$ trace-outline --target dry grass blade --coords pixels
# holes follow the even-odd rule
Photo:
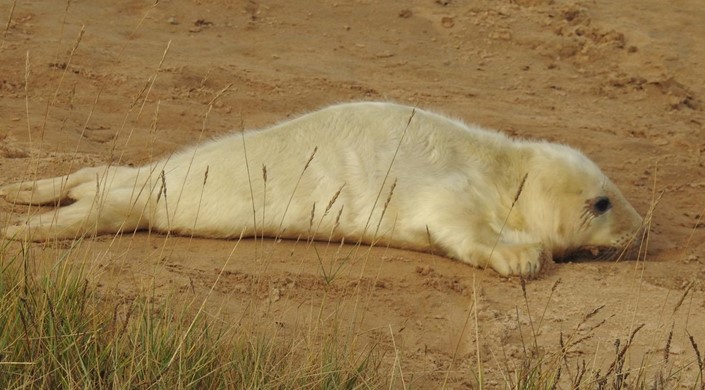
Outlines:
[[[475,341],[477,346],[476,351],[477,365],[477,369],[479,388],[482,389],[484,388],[484,372],[482,363],[480,347],[479,326],[478,316],[477,309],[477,299],[476,280],[475,273],[473,273],[473,302],[472,311],[474,315],[475,329]]]
[[[343,183],[333,196],[325,208],[323,216],[325,216],[328,214],[332,207],[334,205],[345,186],[346,184],[347,183]]]
[[[141,116],[148,101],[148,97],[150,96],[159,74],[161,72],[162,68],[170,49],[172,41],[169,40],[162,54],[162,56],[153,74],[146,83],[146,85],[142,92],[137,96],[142,98],[142,101],[139,107],[135,120],[136,123]],[[124,145],[127,146],[130,142],[135,129],[132,127],[125,140]],[[119,164],[123,161],[124,150],[119,157],[116,163]],[[126,114],[125,120],[127,120],[127,116]],[[117,137],[114,138],[117,142]]]
[[[266,222],[267,196],[267,188],[268,180],[267,167],[263,163],[262,168],[263,191],[262,200],[262,226],[264,226]],[[264,233],[262,236],[262,245],[264,245]],[[255,236],[256,234],[256,225],[255,227]]]
[[[680,298],[677,302],[673,309],[672,314],[675,314],[681,306],[685,299],[688,295],[692,288],[694,284],[694,281],[691,281],[687,286],[684,291]]]
[[[671,349],[671,344],[673,335],[673,331],[675,324],[676,323],[672,323],[672,325],[668,334],[666,343],[664,348],[663,355],[663,360],[666,365],[668,363]]]
[[[193,239],[196,228],[200,214],[201,206],[202,208],[203,197],[208,179],[210,165],[207,165],[204,174],[204,178],[202,183],[201,190],[199,195],[199,199],[195,216],[194,221],[192,225],[192,232],[190,235],[190,240]]]
[[[683,249],[684,247],[683,256],[685,259],[688,248],[691,248],[691,243],[695,234],[699,227],[703,227],[704,221],[703,223],[703,218],[705,218],[705,206],[697,215],[697,218],[691,230],[685,243],[682,247]]]
[[[477,292],[474,285],[475,279],[473,277],[473,299],[470,303],[467,314],[456,343],[451,360],[447,369],[443,384],[442,384],[441,388],[445,389],[455,362],[471,316],[474,314],[475,321],[476,341],[478,348],[477,356],[478,360],[478,378],[481,378],[481,374],[482,370],[481,365],[479,347],[479,334],[477,333],[479,324],[477,322],[477,314],[475,308],[476,308],[477,298],[475,295]],[[480,379],[480,384],[483,384]]]
[[[339,211],[336,217],[333,228],[331,230],[330,237],[332,238],[340,224],[340,220],[344,209],[344,204],[339,210]]]
[[[539,351],[538,344],[538,340],[537,342],[538,337],[533,323],[533,319],[531,313],[526,287],[526,281],[523,275],[520,279],[520,283],[525,304],[530,327],[532,333],[533,345],[534,348],[532,352],[533,355],[538,355]],[[523,187],[523,180],[520,189]],[[518,197],[518,193],[517,195],[516,200]]]
[[[512,203],[511,208],[513,208],[518,200],[520,198],[519,197],[523,191],[524,186],[526,181],[528,177],[528,173],[526,173],[523,177],[517,191]]]
[[[199,146],[206,129],[209,116],[215,103],[225,92],[229,90],[232,84],[229,84],[216,93],[209,103],[203,118],[201,129],[197,141],[197,145]],[[181,204],[182,197],[186,187],[186,182],[189,178],[194,161],[199,150],[198,146],[193,151],[182,184],[178,187],[180,188],[174,208],[173,213],[173,218],[176,216]],[[249,177],[249,166],[248,168],[248,179]],[[156,128],[156,118],[154,127]],[[159,106],[157,105],[157,110]],[[202,193],[204,189],[202,188]]]
[[[525,359],[529,357],[526,348],[526,344],[524,339],[524,335],[522,330],[520,317],[518,305],[513,308],[515,309],[515,313],[516,325],[518,330],[522,348],[523,356]]]
[[[389,193],[384,205],[375,230],[374,237],[377,237],[383,220],[394,193],[394,191],[397,185],[397,179],[395,179],[390,188]]]
[[[606,376],[608,376],[616,370],[618,374],[624,363],[625,355],[627,351],[632,344],[633,340],[636,335],[646,324],[642,323],[635,328],[632,332],[626,344],[620,349],[620,342],[618,338],[615,342],[616,351],[616,357],[614,362],[612,363],[607,371]]]
[[[295,184],[281,218],[275,239],[275,241],[279,239],[284,230],[283,231],[284,222],[291,204],[299,186],[302,179],[305,173],[309,167],[318,150],[318,146],[315,146],[311,154],[305,164]]]
[[[313,233],[314,236],[318,235],[322,223],[325,218],[329,213],[332,208],[338,199],[346,184],[347,183],[343,183],[334,194],[328,203],[322,215],[319,220],[315,230]],[[328,240],[329,244],[332,239],[334,232],[335,228],[338,226],[340,217],[342,212],[342,206],[340,212],[336,219],[333,227],[329,235]]]
[[[542,313],[537,326],[538,329],[541,329],[546,314],[550,303],[553,296],[559,285],[561,284],[562,280],[561,278],[558,278],[554,283],[551,288],[550,293],[546,301],[543,312]]]
[[[587,371],[586,364],[585,360],[582,360],[582,365],[579,364],[581,363],[576,363],[576,373],[575,377],[572,381],[571,387],[574,388],[579,388],[580,385],[584,376]]]
[[[581,325],[591,318],[599,313],[606,305],[604,303],[585,315],[582,320],[579,324],[579,326]]]
[[[29,87],[30,65],[30,60],[29,51],[27,51],[26,54],[25,66],[24,79],[25,105],[25,112],[27,128],[28,136],[28,140],[31,145],[32,143],[32,135],[30,119],[29,108]]]
[[[6,37],[10,27],[14,13],[15,8],[16,6],[17,0],[13,0],[8,17],[8,19],[3,33],[3,37],[2,42],[0,45],[0,52],[4,49]]]
[[[516,193],[509,210],[506,215],[499,232],[497,236],[490,252],[489,257],[491,259],[497,246],[499,243],[503,232],[509,219],[510,215],[516,204],[523,190],[526,181],[528,177],[528,173],[525,173],[519,185]]]
[[[313,202],[309,220],[308,234],[307,241],[312,242],[314,238],[312,234],[316,208],[316,204],[317,203]]]
[[[394,378],[394,371],[398,371],[401,382],[402,390],[407,388],[403,372],[401,365],[400,352],[396,344],[393,330],[391,324],[388,326],[393,347],[395,355],[394,362],[392,369],[393,370],[392,375],[392,379]],[[390,383],[390,389],[392,388],[393,380],[391,380]]]
[[[358,242],[359,245],[362,241],[362,239],[366,234],[373,216],[375,210],[395,162],[400,149],[412,121],[416,113],[416,108],[414,107],[411,112],[397,144],[397,146],[395,150],[384,177],[380,186],[380,188],[374,201],[371,208],[370,213],[366,222],[362,233]]]
[[[61,23],[61,28],[59,34],[58,33],[59,38],[57,42],[56,49],[54,56],[54,62],[57,63],[58,61],[61,43],[63,38],[64,30],[66,26],[66,21],[69,14],[69,9],[71,5],[71,0],[66,0],[66,4],[63,15]]]
[[[127,38],[125,44],[121,48],[117,55],[117,59],[121,58],[124,51],[132,40],[133,40],[137,32],[147,18],[149,14],[158,4],[160,0],[155,0],[153,4],[146,10],[142,17],[130,33]]]
[[[425,226],[426,232],[427,240],[429,251],[430,254],[435,255],[434,246],[430,230],[429,229],[428,225]]]
[[[705,366],[700,352],[697,344],[694,338],[691,334],[688,334],[688,337],[696,356],[696,360],[699,370],[697,379],[700,383],[700,388],[701,390],[705,389],[705,376],[704,378],[705,370]]]
[[[69,71],[71,66],[71,63],[81,41],[85,32],[85,25],[82,25],[77,38],[71,50],[68,58],[65,64],[66,65],[62,64],[63,70],[60,78],[58,82],[53,96],[51,100],[47,102],[44,118],[41,128],[40,133],[40,139],[43,140],[44,136],[45,129],[47,122],[49,114],[50,108],[54,106],[57,100],[61,86],[64,80],[66,75]]]
[[[257,215],[256,210],[254,193],[250,171],[248,155],[247,152],[245,130],[243,129],[241,133],[244,161],[247,175],[248,179],[249,189],[251,197],[251,201],[253,224],[253,238],[256,242],[257,238]]]

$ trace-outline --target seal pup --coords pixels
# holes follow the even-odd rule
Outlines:
[[[392,103],[363,102],[334,105],[261,130],[234,133],[205,142],[141,167],[107,166],[84,168],[66,176],[8,185],[0,188],[0,193],[7,201],[19,204],[59,205],[56,210],[29,217],[5,227],[0,234],[9,239],[49,240],[144,230],[217,238],[258,237],[306,238],[383,245],[441,254],[480,267],[490,267],[502,275],[534,275],[544,261],[582,251],[614,256],[638,245],[643,220],[603,172],[583,154],[567,146],[539,141],[515,140],[497,132],[480,128],[428,111]]]

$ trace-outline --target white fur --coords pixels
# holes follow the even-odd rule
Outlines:
[[[481,129],[427,111],[390,103],[353,103],[332,106],[262,130],[235,133],[203,143],[143,167],[87,167],[67,176],[5,186],[0,191],[9,201],[26,204],[45,204],[68,198],[76,202],[4,229],[4,237],[43,240],[144,229],[219,238],[250,236],[304,237],[325,240],[345,238],[347,242],[381,243],[403,248],[438,252],[480,267],[490,266],[502,275],[537,273],[543,260],[586,247],[623,247],[640,230],[642,219],[595,164],[578,151],[562,145],[513,140],[497,132]],[[602,215],[586,217],[585,203],[599,196],[609,196],[614,207]],[[262,174],[266,166],[266,183]]]

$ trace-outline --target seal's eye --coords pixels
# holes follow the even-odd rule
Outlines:
[[[601,196],[594,199],[592,203],[592,210],[595,215],[599,215],[603,214],[613,207],[609,198],[605,196]]]

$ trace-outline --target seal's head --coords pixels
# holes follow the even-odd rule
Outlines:
[[[634,255],[639,248],[643,231],[643,219],[623,196],[619,190],[590,159],[578,151],[567,146],[547,143],[530,143],[530,149],[532,150],[527,169],[528,174],[524,189],[520,195],[522,214],[529,229],[543,244],[545,249],[551,252],[557,261],[583,256],[602,259],[615,259]]]

